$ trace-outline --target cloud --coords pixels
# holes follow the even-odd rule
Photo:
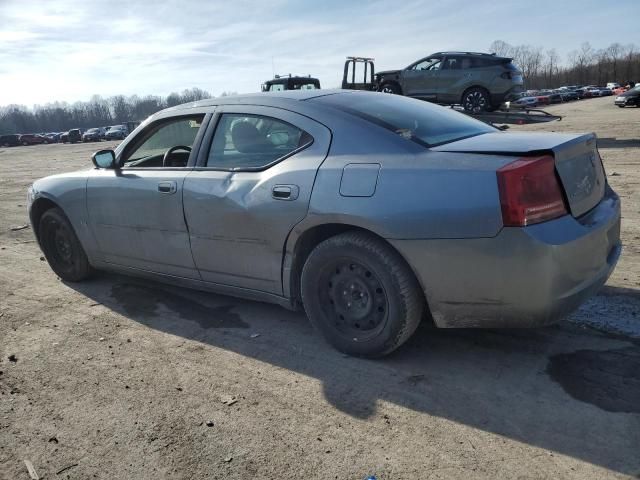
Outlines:
[[[309,74],[319,77],[325,87],[340,85],[344,58],[348,55],[375,56],[377,69],[398,68],[438,50],[486,50],[492,41],[499,38],[514,44],[529,43],[566,52],[585,40],[602,47],[615,41],[626,43],[634,40],[637,11],[634,0],[624,0],[616,4],[616,22],[601,20],[610,17],[611,9],[604,3],[585,8],[584,1],[573,0],[562,3],[540,0],[536,10],[513,2],[496,3],[484,0],[466,4],[451,0],[430,3],[414,0],[395,2],[385,0],[302,2],[293,0],[202,2],[196,0],[164,1],[139,0],[135,2],[116,0],[101,3],[60,0],[49,2],[5,0],[0,5],[0,104],[21,103],[29,105],[57,100],[73,101],[88,98],[95,93],[105,96],[117,94],[166,94],[196,85],[217,95],[224,91],[250,92],[258,90],[261,83],[275,73]]]

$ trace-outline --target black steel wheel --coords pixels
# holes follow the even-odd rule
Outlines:
[[[489,94],[485,89],[478,87],[474,87],[465,92],[462,98],[462,105],[465,110],[472,113],[479,113],[491,110],[491,104]]]
[[[38,236],[41,248],[52,270],[63,280],[74,282],[80,281],[88,277],[92,271],[85,252],[76,235],[71,224],[60,208],[53,208],[46,211],[42,216],[39,223]]]
[[[400,255],[382,240],[372,235],[354,231],[332,237],[318,245],[310,254],[303,269],[301,283],[302,302],[311,322],[335,348],[347,354],[371,357],[378,357],[389,353],[397,348],[408,339],[418,326],[424,310],[424,297],[413,273]]]

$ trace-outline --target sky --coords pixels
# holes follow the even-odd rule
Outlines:
[[[515,45],[525,44],[557,49],[562,57],[588,40],[594,48],[603,48],[614,42],[640,44],[640,0],[593,1],[589,0],[520,1],[514,0],[473,1],[357,0],[178,0],[39,0],[0,0],[0,105],[19,104],[30,106],[57,101],[85,101],[95,94],[107,97],[118,94],[163,95],[197,86],[217,96],[226,91],[245,93],[259,91],[261,83],[277,74],[310,74],[319,78],[323,87],[332,88],[340,85],[345,57],[349,55],[375,57],[376,71],[402,67],[439,50],[487,51],[493,41],[499,39]]]

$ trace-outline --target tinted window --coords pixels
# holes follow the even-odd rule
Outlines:
[[[400,96],[381,93],[345,93],[314,98],[310,100],[325,103],[388,129],[405,138],[426,146],[434,146],[473,136],[496,131],[493,127],[451,109],[438,106],[423,101]]]
[[[442,68],[444,70],[454,70],[461,69],[462,67],[462,58],[458,57],[447,57],[443,63]]]
[[[126,152],[124,158],[124,166],[149,167],[161,167],[164,154],[172,147],[182,146],[189,148],[177,150],[174,154],[171,163],[164,166],[186,166],[190,150],[194,142],[204,116],[199,114],[198,116],[182,117],[169,121],[163,121],[143,134],[142,142],[135,142],[132,149]]]
[[[217,126],[208,156],[207,167],[226,169],[259,169],[269,165],[295,151],[311,143],[312,137],[302,130],[286,122],[270,117],[246,114],[223,114]]]

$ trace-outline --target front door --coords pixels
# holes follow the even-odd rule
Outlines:
[[[409,96],[421,98],[427,100],[435,100],[437,95],[439,81],[441,58],[429,58],[416,63],[402,72],[403,86],[403,94]]]
[[[282,267],[285,241],[294,226],[306,216],[316,172],[328,153],[331,135],[327,128],[307,117],[282,109],[257,106],[229,106],[220,107],[206,136],[207,148],[203,147],[198,159],[198,167],[186,177],[184,185],[184,209],[189,231],[193,257],[203,280],[219,284],[256,290],[282,295]]]
[[[89,221],[103,261],[110,264],[144,270],[168,275],[200,279],[190,251],[189,238],[184,216],[182,199],[184,180],[190,171],[189,162],[192,147],[203,122],[204,113],[160,120],[151,124],[130,141],[120,154],[118,160],[122,168],[114,170],[96,170],[88,180],[87,189],[87,204]]]

